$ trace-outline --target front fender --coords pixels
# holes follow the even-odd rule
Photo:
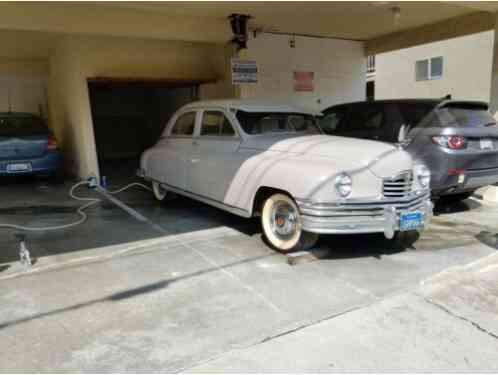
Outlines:
[[[317,201],[333,201],[342,199],[335,190],[334,183],[335,178],[339,173],[347,171],[334,161],[323,157],[307,158],[286,154],[265,152],[254,156],[245,161],[234,178],[225,197],[225,203],[231,206],[238,207],[248,212],[252,213],[253,204],[256,194],[261,187],[268,187],[288,192],[295,199],[311,199]],[[350,173],[353,181],[353,190],[350,197],[378,197],[381,192],[382,181],[367,168],[357,168]]]

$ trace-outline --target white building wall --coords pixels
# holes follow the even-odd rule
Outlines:
[[[366,62],[362,42],[295,36],[295,48],[291,48],[289,44],[290,36],[262,33],[255,38],[251,37],[248,43],[248,50],[244,52],[244,58],[256,60],[259,73],[259,83],[252,85],[241,85],[240,90],[240,97],[245,98],[258,97],[291,102],[311,109],[320,110],[334,104],[365,99],[365,86]],[[295,92],[293,75],[294,71],[307,71],[314,72],[314,92]]]
[[[491,80],[490,82],[493,54],[494,30],[461,37],[376,55],[375,99],[412,98],[440,98],[450,93],[454,99],[483,100],[488,102],[490,98]],[[420,81],[415,81],[415,61],[425,59],[442,56],[444,60],[443,67],[443,77],[439,79]]]

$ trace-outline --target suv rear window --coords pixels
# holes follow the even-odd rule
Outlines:
[[[41,118],[33,117],[0,117],[0,136],[5,137],[12,137],[25,136],[45,134],[49,133],[48,129],[44,122]]]
[[[488,111],[480,107],[464,106],[456,106],[450,105],[434,110],[424,121],[424,126],[431,127],[469,127],[496,126],[496,121]]]

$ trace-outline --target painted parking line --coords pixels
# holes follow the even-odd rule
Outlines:
[[[256,297],[262,301],[272,310],[277,313],[282,313],[282,310],[274,304],[260,292],[251,285],[246,283],[234,274],[221,266],[215,261],[202,252],[198,250],[188,242],[184,242],[180,238],[177,242],[194,252],[207,263],[230,278],[240,286],[249,291]],[[100,193],[107,199],[139,221],[149,224],[153,228],[164,234],[169,234],[169,232],[140,213],[117,198],[113,196],[103,188],[98,187],[96,190]]]

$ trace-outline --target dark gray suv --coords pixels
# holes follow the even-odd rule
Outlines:
[[[340,136],[371,139],[392,143],[398,143],[410,153],[416,161],[420,161],[429,167],[432,173],[431,187],[434,198],[442,197],[453,200],[461,200],[470,196],[477,188],[498,183],[498,127],[495,120],[488,111],[488,105],[483,102],[423,99],[393,100],[360,102],[338,105],[323,110],[324,117],[320,119],[321,128],[326,133]]]

